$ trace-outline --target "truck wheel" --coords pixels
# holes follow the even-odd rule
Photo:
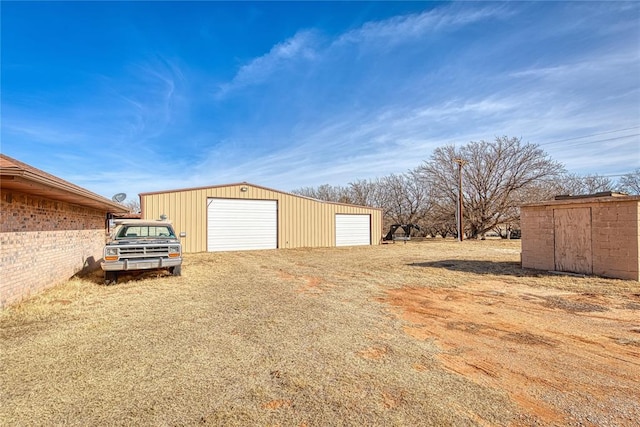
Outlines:
[[[169,268],[170,273],[174,276],[181,276],[181,266],[175,266]]]
[[[116,284],[117,282],[117,272],[113,271],[105,271],[104,280],[105,285]]]

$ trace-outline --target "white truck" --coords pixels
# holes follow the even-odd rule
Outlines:
[[[126,219],[124,220],[116,220],[116,227],[114,233],[105,246],[101,267],[105,274],[104,278],[107,285],[117,282],[118,272],[124,271],[158,269],[167,269],[173,276],[181,276],[182,254],[181,244],[170,222],[166,221],[144,220]]]

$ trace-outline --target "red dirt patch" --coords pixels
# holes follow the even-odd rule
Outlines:
[[[396,392],[392,391],[382,391],[382,402],[385,409],[394,409],[400,406],[404,403],[405,399],[405,392],[403,391]]]
[[[277,400],[272,400],[263,404],[262,403],[262,408],[265,409],[275,410],[278,409],[285,407],[291,407],[292,405],[292,400],[286,399],[275,399]]]
[[[321,282],[320,278],[316,277],[310,277],[304,276],[303,278],[306,282],[306,283],[298,288],[298,292],[321,291],[319,288],[322,282]]]
[[[379,346],[373,346],[358,352],[359,356],[366,359],[373,360],[378,360],[383,358],[388,352],[388,348]]]
[[[399,310],[402,318],[408,322],[404,328],[406,333],[420,340],[433,340],[442,350],[438,357],[445,368],[481,384],[505,390],[528,416],[546,423],[563,424],[576,419],[587,420],[596,425],[612,423],[619,425],[632,425],[640,416],[640,352],[636,330],[640,324],[637,312],[625,309],[623,298],[599,295],[585,295],[504,283],[499,281],[481,281],[454,289],[430,288],[405,288],[389,291],[386,301]]]
[[[290,280],[294,279],[297,277],[282,270],[281,269],[278,273],[278,275],[281,279]]]
[[[302,293],[310,293],[315,294],[324,292],[325,288],[334,286],[330,284],[322,281],[322,279],[318,277],[308,276],[297,276],[286,272],[282,270],[278,271],[278,275],[281,279],[293,281],[304,281],[304,283],[298,287],[297,292]]]

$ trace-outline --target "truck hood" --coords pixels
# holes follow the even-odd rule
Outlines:
[[[139,238],[135,239],[131,239],[117,240],[111,241],[106,244],[111,245],[133,245],[140,244],[144,245],[151,244],[180,244],[179,240],[175,239],[148,239]]]

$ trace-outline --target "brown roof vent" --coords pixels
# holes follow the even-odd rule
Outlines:
[[[562,200],[583,199],[589,198],[608,197],[623,197],[628,196],[628,194],[619,192],[605,191],[607,192],[598,192],[593,194],[585,195],[559,195],[555,196],[555,200]]]

